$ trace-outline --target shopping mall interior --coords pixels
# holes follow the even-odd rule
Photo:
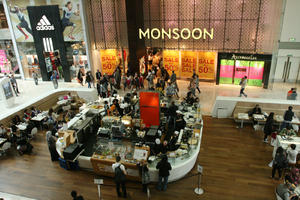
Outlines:
[[[0,0],[0,200],[44,200],[149,199],[157,200],[182,199],[233,200],[300,199],[300,102],[296,91],[300,89],[300,27],[295,23],[300,17],[300,0],[96,0]]]

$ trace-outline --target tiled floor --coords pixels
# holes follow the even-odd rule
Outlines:
[[[200,96],[200,100],[203,114],[210,115],[214,103],[217,96],[238,96],[239,92],[240,86],[236,85],[216,85],[215,83],[201,82],[200,85],[201,92]],[[19,97],[16,98],[15,104],[16,106],[20,105],[29,100],[40,95],[44,94],[50,90],[54,90],[52,82],[44,82],[40,81],[38,86],[35,85],[33,81],[29,80],[24,81],[18,80],[19,89],[21,93]],[[292,87],[296,87],[300,88],[300,85],[291,84],[285,83],[275,83],[273,89],[265,89],[258,87],[248,86],[245,91],[248,95],[248,97],[257,98],[280,99],[286,99],[286,94],[288,90]],[[180,80],[179,79],[178,84],[180,89],[179,93],[180,97],[185,97],[187,92],[188,81]],[[59,84],[59,88],[74,88],[87,87],[87,85],[83,86],[75,82],[70,83],[60,82]],[[10,112],[10,108],[6,108],[3,102],[0,104],[0,108],[3,114],[4,113]]]

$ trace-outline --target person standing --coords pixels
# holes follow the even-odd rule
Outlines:
[[[273,130],[274,118],[273,120],[274,116],[274,114],[275,113],[271,112],[268,117],[266,121],[266,123],[264,127],[264,138],[263,142],[268,143],[268,136],[272,134]]]
[[[16,94],[20,94],[20,93],[18,89],[18,85],[16,80],[13,73],[12,75],[11,73],[10,80],[12,85],[14,90],[15,90],[16,96],[19,96]]]
[[[56,70],[52,71],[52,74],[50,78],[53,83],[54,89],[57,89],[58,87],[58,83],[57,79],[58,75]]]
[[[173,169],[168,161],[168,157],[165,155],[164,154],[161,161],[157,163],[156,168],[157,169],[159,170],[159,178],[158,182],[157,189],[161,191],[161,190],[166,191],[167,188],[168,178],[170,174],[169,171]]]
[[[83,77],[84,75],[82,71],[82,68],[80,68],[78,72],[78,73],[77,77],[79,82],[83,87]]]
[[[114,76],[116,84],[116,88],[119,89],[120,89],[121,81],[121,71],[120,66],[118,66],[115,71]]]
[[[89,70],[86,74],[86,80],[85,80],[88,84],[88,88],[91,88],[91,84],[92,80],[91,75]]]
[[[96,79],[100,81],[102,75],[100,71],[99,70],[98,68],[96,74]]]
[[[126,177],[127,173],[125,168],[123,164],[121,164],[121,160],[120,156],[116,156],[116,164],[115,162],[112,166],[113,171],[115,174],[116,189],[118,197],[121,197],[123,192],[123,197],[126,198],[127,196],[125,182],[126,184]],[[122,186],[122,194],[120,191],[120,186]]]
[[[291,126],[291,122],[294,116],[293,107],[291,106],[289,106],[287,111],[285,112],[284,116],[284,120],[280,128],[281,131],[283,129]]]
[[[287,160],[283,149],[281,146],[277,148],[275,156],[273,163],[272,172],[272,179],[274,178],[276,171],[278,171],[279,179],[280,179],[282,174],[282,170],[286,167],[287,163]]]
[[[46,139],[48,146],[49,151],[51,156],[51,161],[58,161],[59,156],[57,151],[56,150],[56,138],[57,137],[53,136],[52,131],[47,131],[46,135]]]
[[[201,92],[199,88],[199,77],[196,73],[195,78],[195,86],[199,93],[200,95]]]
[[[38,74],[34,71],[33,70],[32,76],[34,80],[36,86],[37,84],[38,86]]]
[[[240,93],[239,97],[242,97],[243,94],[246,98],[247,96],[248,95],[244,93],[245,87],[246,89],[247,81],[247,76],[244,76],[241,80],[239,84],[241,86]]]
[[[296,150],[296,146],[295,144],[291,144],[287,150],[287,157],[288,163],[291,167],[295,167],[297,158],[298,151]]]
[[[147,193],[148,185],[150,183],[150,179],[149,170],[147,165],[147,161],[143,161],[140,163],[138,163],[139,172],[142,179],[142,188],[143,192]]]

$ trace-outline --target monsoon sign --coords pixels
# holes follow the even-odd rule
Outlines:
[[[212,27],[210,30],[197,28],[195,28],[191,30],[187,28],[179,29],[180,28],[166,29],[161,29],[155,28],[151,29],[147,28],[144,32],[142,29],[139,29],[139,39],[143,39],[144,38],[149,39],[151,38],[155,40],[158,39],[174,39],[176,40],[181,39],[186,40],[192,38],[196,40],[203,39],[208,39],[212,40],[214,37],[214,30]]]

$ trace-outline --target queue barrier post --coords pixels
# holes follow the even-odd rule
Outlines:
[[[94,184],[96,184],[98,189],[98,194],[99,200],[101,200],[101,187],[100,187],[103,183],[103,179],[94,179]]]
[[[200,188],[202,175],[203,171],[203,167],[202,166],[198,164],[197,168],[198,174],[198,187],[194,189],[194,192],[199,195],[201,195],[205,192],[204,191],[201,187]]]

